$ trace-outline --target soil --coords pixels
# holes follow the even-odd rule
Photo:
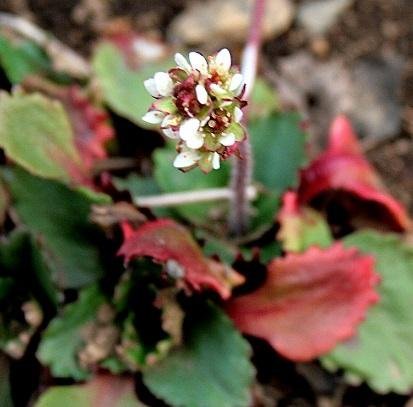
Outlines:
[[[300,49],[308,49],[319,58],[325,59],[339,57],[350,63],[360,57],[392,51],[401,55],[406,62],[400,99],[403,105],[403,124],[401,132],[390,139],[369,146],[368,157],[377,168],[389,190],[413,212],[413,20],[412,0],[364,0],[354,2],[353,6],[341,16],[339,21],[327,35],[316,43],[308,39],[300,29],[294,26],[284,35],[267,43],[264,48],[267,55],[273,58],[289,55]],[[98,0],[0,0],[0,11],[9,11],[27,17],[82,54],[88,55],[99,34],[107,22],[119,17],[133,22],[139,30],[148,31],[162,37],[174,15],[181,11],[190,0],[150,0],[145,1],[121,0],[106,3]],[[263,342],[257,341],[254,345],[260,383],[255,390],[256,406],[318,406],[323,407],[346,406],[403,406],[409,398],[395,395],[380,396],[374,393],[365,386],[345,387],[339,375],[330,375],[323,371],[316,363],[303,365],[290,363],[278,357]]]

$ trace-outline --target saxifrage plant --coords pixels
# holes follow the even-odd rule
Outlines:
[[[385,191],[376,172],[366,160],[348,119],[339,115],[331,125],[327,150],[306,164],[304,135],[298,115],[280,112],[269,88],[256,74],[264,0],[255,1],[251,29],[240,71],[233,65],[227,48],[206,59],[199,53],[175,54],[175,68],[169,54],[156,63],[130,62],[131,44],[138,36],[134,32],[106,38],[96,47],[90,72],[77,84],[73,72],[63,74],[55,69],[50,58],[34,44],[24,46],[5,36],[0,40],[0,64],[14,88],[0,96],[0,145],[3,150],[0,191],[1,240],[0,245],[0,398],[6,407],[32,403],[35,407],[76,406],[136,406],[164,402],[172,406],[248,406],[252,404],[255,375],[250,337],[267,342],[280,357],[300,362],[318,359],[327,370],[344,370],[344,380],[365,382],[378,392],[409,393],[413,387],[413,330],[412,326],[413,249],[404,241],[412,223],[404,208]],[[146,138],[161,140],[155,131],[124,135],[120,122],[125,119],[147,130],[149,124],[165,136],[167,141],[152,153],[153,168],[145,177],[131,150]],[[37,374],[25,387],[14,378],[17,363],[33,363]]]

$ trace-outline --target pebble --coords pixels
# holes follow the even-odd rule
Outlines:
[[[335,24],[338,19],[343,12],[352,5],[353,0],[307,0],[299,6],[297,13],[297,18],[298,22],[309,34],[318,35],[327,33],[331,27]]]
[[[196,45],[205,45],[216,48],[230,44],[236,44],[244,42],[247,36],[251,13],[254,1],[252,0],[209,0],[211,1],[196,2],[190,3],[189,7],[182,13],[176,17],[169,27],[168,34],[171,41],[179,44]],[[295,8],[291,0],[267,0],[263,28],[263,38],[266,39],[274,38],[287,30],[290,26],[294,18]]]

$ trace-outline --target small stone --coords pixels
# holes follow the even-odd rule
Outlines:
[[[297,18],[300,25],[309,33],[314,35],[317,34],[326,34],[335,23],[343,12],[352,5],[353,0],[308,0],[301,4],[298,10]]]
[[[313,53],[317,56],[321,58],[324,58],[329,54],[330,50],[330,44],[326,38],[324,37],[318,36],[311,40],[310,46]]]
[[[253,4],[253,0],[212,0],[201,2],[193,2],[184,12],[177,16],[170,26],[168,34],[172,41],[192,45],[199,45],[206,44],[208,47],[215,48],[233,43],[242,43],[246,40]],[[263,38],[266,39],[272,38],[286,31],[292,22],[294,15],[294,6],[290,0],[267,0],[266,9],[263,27]]]

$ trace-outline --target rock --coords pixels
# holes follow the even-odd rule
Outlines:
[[[401,58],[396,56],[388,56],[384,57],[366,57],[358,61],[355,65],[352,73],[353,81],[353,85],[351,95],[354,102],[353,107],[350,112],[361,134],[365,134],[367,137],[379,139],[396,135],[400,131],[401,125],[402,108],[398,96],[399,91],[401,87],[401,81],[404,64]]]
[[[387,56],[365,57],[358,60],[349,67],[339,60],[335,59],[322,63],[307,52],[300,52],[279,60],[280,75],[277,84],[281,103],[286,107],[300,110],[310,122],[310,131],[323,146],[329,124],[337,114],[344,113],[349,116],[360,136],[372,140],[382,139],[395,136],[400,130],[402,113],[398,93],[401,83],[403,64],[400,58],[396,56]]]
[[[353,0],[317,0],[313,1],[309,0],[300,5],[297,14],[298,23],[310,34],[325,34],[334,24],[345,10],[352,5]]]
[[[169,28],[168,35],[171,41],[182,44],[193,45],[201,45],[205,44],[209,47],[214,48],[218,48],[233,43],[241,43],[245,41],[247,35],[252,8],[253,4],[253,0],[209,0],[211,1],[194,2],[181,14],[176,17]],[[267,0],[265,18],[264,16],[263,33],[264,39],[272,38],[284,32],[289,28],[294,16],[294,7],[291,0]]]

